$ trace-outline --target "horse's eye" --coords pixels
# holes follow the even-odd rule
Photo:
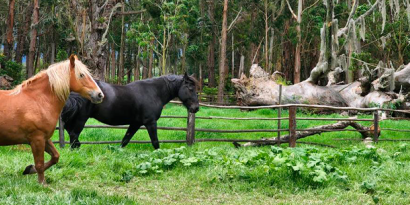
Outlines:
[[[85,75],[81,73],[80,76],[80,78],[83,78],[84,76]]]

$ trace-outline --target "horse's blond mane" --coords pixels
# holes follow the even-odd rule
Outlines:
[[[49,83],[51,88],[54,93],[61,101],[65,101],[68,97],[70,93],[70,60],[60,62],[56,63],[49,66],[47,70],[43,70],[34,76],[23,82],[15,88],[12,91],[11,95],[15,95],[19,94],[24,87],[28,87],[31,83],[47,74],[49,78]],[[85,75],[91,75],[87,67],[79,60],[75,60],[75,74],[77,79],[80,78],[81,73]]]

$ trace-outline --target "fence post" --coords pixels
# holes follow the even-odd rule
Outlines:
[[[59,118],[59,142],[60,148],[64,148],[65,146],[64,130],[64,122],[62,120],[61,115]]]
[[[374,125],[373,123],[374,130],[374,134],[373,132],[374,136],[373,140],[376,144],[378,141],[379,135],[378,130],[379,132],[379,126],[378,119],[379,121],[378,111],[375,111],[374,114]]]
[[[280,128],[281,130],[281,119],[280,121],[281,115],[281,108],[278,108],[278,130],[279,130],[277,134],[277,144],[279,147],[281,143],[280,141],[281,133]],[[279,88],[279,97],[278,104],[281,105],[282,91],[282,86],[280,83]]]
[[[187,127],[186,137],[187,145],[190,146],[194,144],[195,140],[195,113],[188,112]]]
[[[289,147],[295,147],[296,145],[296,107],[289,107]]]

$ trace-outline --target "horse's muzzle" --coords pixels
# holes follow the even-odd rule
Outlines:
[[[189,108],[189,112],[194,113],[198,112],[199,110],[199,106],[192,106]]]
[[[103,101],[104,95],[101,91],[97,92],[96,91],[92,91],[91,96],[91,102],[95,104],[101,103]]]

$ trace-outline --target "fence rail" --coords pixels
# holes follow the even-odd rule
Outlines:
[[[187,127],[156,127],[160,130],[186,131],[186,140],[160,140],[159,143],[186,143],[190,146],[198,142],[244,142],[283,143],[289,143],[289,147],[295,147],[297,139],[296,138],[297,131],[313,131],[328,132],[339,131],[370,132],[370,130],[346,129],[317,129],[313,128],[299,129],[297,127],[297,121],[306,120],[334,121],[369,122],[373,122],[373,133],[369,133],[372,135],[375,142],[379,142],[379,130],[403,132],[410,132],[410,130],[385,128],[380,129],[378,111],[384,111],[410,114],[410,110],[397,110],[381,108],[366,108],[344,107],[338,107],[322,105],[287,104],[281,106],[281,95],[279,95],[279,105],[257,106],[230,106],[212,105],[200,103],[201,106],[206,107],[226,109],[278,109],[278,117],[269,118],[255,117],[249,117],[245,118],[235,117],[203,116],[197,116],[193,113],[190,113],[186,116],[161,116],[161,118],[166,118],[187,119]],[[231,130],[213,129],[195,128],[196,120],[216,120],[265,120],[278,121],[278,125],[277,129],[255,129]],[[325,109],[330,110],[336,110],[340,111],[345,110],[350,110],[373,113],[373,119],[339,118],[317,118],[297,117],[296,112],[297,108]],[[228,133],[268,133],[277,132],[277,140],[234,139],[195,139],[195,132]],[[59,141],[54,143],[59,143],[60,147],[64,147],[67,142],[64,139],[64,124],[60,119],[60,126],[56,128],[59,130]],[[128,126],[93,125],[92,125],[86,125],[85,128],[100,128],[123,129],[127,129]],[[121,143],[121,141],[96,141],[92,142],[81,142],[84,144],[112,144]],[[289,117],[282,117],[281,112],[282,108],[288,108]],[[286,129],[282,129],[280,122],[284,120],[288,121],[289,127]],[[289,140],[281,140],[281,132],[288,132]],[[151,143],[151,141],[130,141],[130,143]],[[407,118],[389,118],[393,120],[410,120]],[[182,104],[181,102],[175,101],[171,101],[171,103]],[[143,125],[140,129],[146,129]]]

